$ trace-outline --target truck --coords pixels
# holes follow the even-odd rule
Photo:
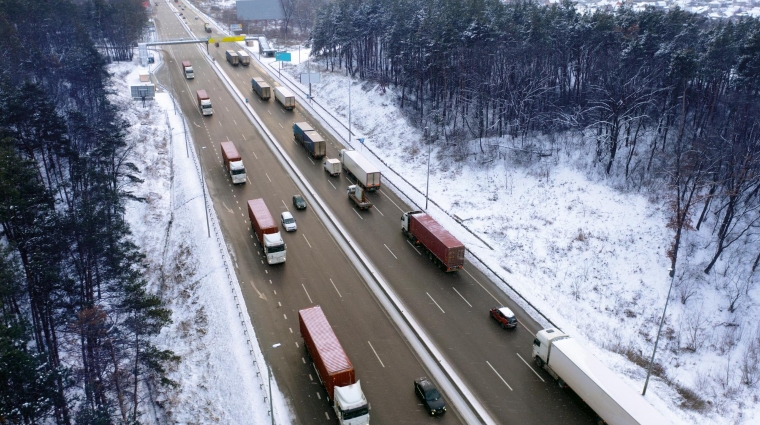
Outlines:
[[[274,91],[276,100],[281,103],[284,108],[288,110],[293,110],[295,107],[295,97],[293,93],[288,89],[284,87],[275,87]]]
[[[244,66],[249,66],[250,64],[251,58],[250,56],[247,52],[243,51],[238,51],[240,52],[237,52],[239,59],[240,64]]]
[[[213,110],[212,105],[210,99],[205,90],[197,90],[197,104],[200,112],[205,116],[209,115],[213,115]]]
[[[532,353],[537,366],[546,370],[562,388],[568,387],[580,397],[597,415],[597,422],[601,424],[620,425],[663,424],[671,423],[665,418],[637,392],[624,382],[595,357],[584,349],[576,340],[556,329],[550,328],[538,332],[534,341]]]
[[[221,142],[221,148],[224,165],[228,172],[233,183],[234,184],[246,183],[246,171],[242,159],[233,143],[234,142]]]
[[[307,122],[297,122],[293,124],[294,139],[298,142],[310,153],[313,158],[321,158],[325,156],[326,150],[326,142]]]
[[[370,406],[361,388],[360,381],[356,379],[355,370],[319,305],[299,310],[299,322],[300,330],[307,352],[311,359],[320,381],[324,387],[340,424],[347,425],[369,425],[369,414]]]
[[[369,191],[374,191],[380,188],[381,180],[381,172],[363,156],[359,152],[352,150],[342,149],[339,154],[339,158],[342,164],[342,168],[349,176],[353,176],[356,180],[358,185]]]
[[[447,272],[459,271],[464,266],[465,247],[460,241],[440,225],[437,221],[427,214],[421,211],[410,211],[402,214],[401,219],[401,225],[402,233],[409,238],[412,243],[425,249],[430,259],[440,268]]]
[[[226,50],[225,53],[226,59],[231,65],[236,66],[239,64],[239,56],[237,52],[233,50]]]
[[[269,100],[271,96],[271,87],[267,84],[263,78],[255,77],[251,79],[252,89],[262,100]]]
[[[248,209],[249,217],[253,229],[264,253],[268,264],[276,264],[286,262],[286,246],[280,234],[278,225],[273,218],[262,198],[256,198],[258,199],[248,200]]]
[[[373,205],[366,195],[366,191],[357,185],[349,185],[347,189],[347,194],[349,199],[361,210],[365,210],[373,207]]]
[[[323,164],[323,168],[333,177],[340,175],[341,171],[341,165],[340,160],[333,158],[325,158]]]
[[[210,24],[208,23],[204,23],[204,28],[205,32],[210,33],[212,32],[212,29]]]
[[[194,79],[194,72],[190,61],[181,61],[180,65],[186,79]]]

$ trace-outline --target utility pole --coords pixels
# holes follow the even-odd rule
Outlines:
[[[666,300],[663,312],[658,330],[657,335],[655,342],[652,356],[650,361],[644,387],[642,392],[642,396],[645,396],[648,384],[657,349],[658,344],[667,309],[668,303],[672,289],[675,276],[675,268],[668,268],[671,279],[670,286]]]

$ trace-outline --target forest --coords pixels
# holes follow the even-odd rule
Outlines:
[[[629,190],[666,187],[673,240],[666,254],[675,270],[684,234],[708,226],[713,237],[701,272],[709,275],[722,260],[722,270],[738,269],[747,286],[756,279],[760,258],[760,245],[754,242],[760,218],[760,23],[757,19],[713,20],[675,8],[670,10],[650,8],[639,12],[626,7],[580,14],[569,0],[545,7],[529,1],[463,0],[336,0],[321,9],[311,34],[312,53],[323,60],[328,70],[340,69],[354,77],[400,90],[398,103],[417,126],[428,129],[430,141],[447,146],[454,157],[465,157],[469,140],[479,140],[479,155],[497,157],[503,147],[540,156],[558,155],[559,145],[539,146],[535,140],[556,140],[571,133],[591,140],[590,159],[601,174],[622,180]],[[724,258],[724,252],[731,246],[746,245],[743,255]],[[505,142],[482,142],[493,137]]]
[[[157,349],[150,341],[172,319],[162,300],[147,291],[141,250],[130,241],[130,231],[123,217],[126,200],[141,201],[130,194],[130,188],[140,183],[139,170],[129,162],[129,148],[125,140],[126,123],[120,120],[116,109],[109,101],[108,61],[130,60],[148,17],[140,0],[11,0],[0,2],[0,160],[0,405],[0,424],[77,424],[139,423],[147,386],[174,384],[164,376],[166,366],[179,360],[172,352]]]

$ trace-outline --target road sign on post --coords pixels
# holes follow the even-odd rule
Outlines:
[[[275,57],[276,61],[285,61],[290,62],[291,60],[291,53],[289,52],[276,52]]]

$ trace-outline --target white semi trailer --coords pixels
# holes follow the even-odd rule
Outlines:
[[[598,415],[598,424],[625,425],[667,424],[671,423],[640,395],[573,339],[557,329],[545,329],[537,332],[533,347],[533,356],[537,365],[548,371],[561,387],[569,387]]]
[[[355,177],[359,186],[368,191],[374,191],[380,188],[381,184],[381,172],[358,151],[342,149],[339,153],[339,158],[345,171],[351,176]]]

